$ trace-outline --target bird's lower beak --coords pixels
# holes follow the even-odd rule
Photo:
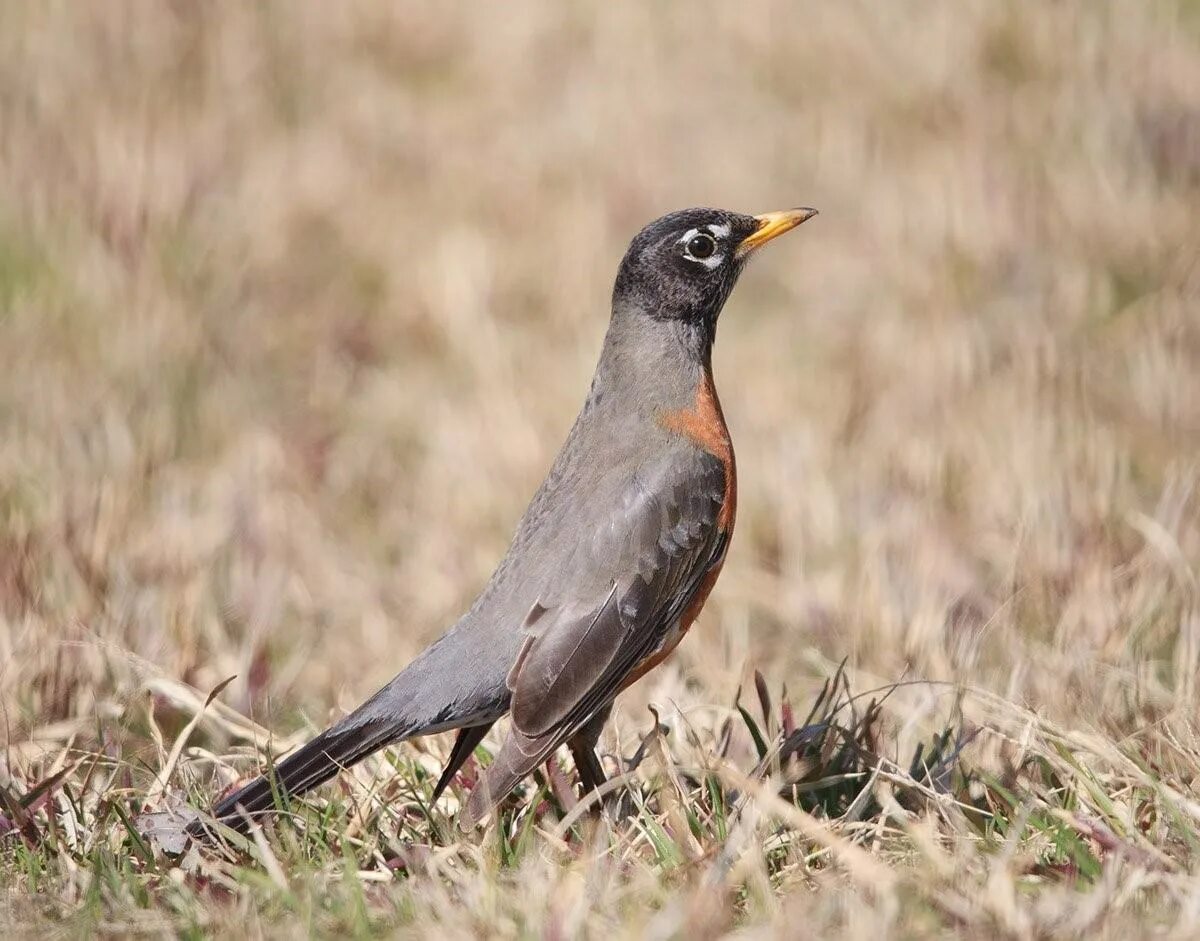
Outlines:
[[[783,211],[766,213],[755,217],[759,227],[742,241],[735,252],[739,258],[759,248],[769,241],[789,231],[818,214],[817,209],[803,207]]]

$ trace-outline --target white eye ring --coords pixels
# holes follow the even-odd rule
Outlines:
[[[690,229],[679,239],[679,244],[683,245],[683,257],[692,262],[702,265],[710,270],[714,270],[724,262],[724,253],[718,251],[718,240],[714,237],[717,229],[729,228],[725,226],[709,226],[702,229],[696,228]],[[691,253],[690,249],[691,241],[701,236],[712,243],[713,247],[712,253],[703,257],[699,257]]]

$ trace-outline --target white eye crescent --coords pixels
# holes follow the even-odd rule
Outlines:
[[[729,227],[724,225],[708,226],[703,229],[694,228],[687,231],[679,241],[683,248],[684,259],[703,265],[711,271],[721,265],[724,259],[724,254],[719,252],[717,238],[728,234]]]

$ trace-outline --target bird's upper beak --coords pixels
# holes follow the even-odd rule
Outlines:
[[[742,257],[756,250],[769,241],[785,233],[818,214],[817,209],[801,207],[788,210],[766,213],[754,217],[758,224],[758,228],[741,242],[736,251],[737,257]]]

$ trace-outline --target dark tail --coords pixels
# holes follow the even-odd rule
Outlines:
[[[394,721],[354,722],[353,716],[323,732],[261,776],[214,806],[211,813],[219,822],[239,832],[247,832],[251,821],[274,812],[282,801],[299,795],[329,780],[342,770],[351,766],[383,747],[408,737],[412,730],[398,725]],[[204,820],[196,820],[187,829],[194,838],[211,833]]]
[[[460,737],[450,763],[455,770],[465,761],[492,722],[507,710],[509,694],[504,681],[521,639],[518,631],[507,632],[499,639],[478,632],[459,634],[461,624],[426,649],[384,688],[351,714],[273,767],[269,772],[218,803],[211,812],[214,818],[237,831],[246,832],[249,821],[273,812],[281,800],[297,796],[321,784],[385,746],[413,737],[468,726],[484,726]],[[189,826],[189,834],[199,837],[211,832],[200,819]],[[439,793],[450,777],[439,783]]]

